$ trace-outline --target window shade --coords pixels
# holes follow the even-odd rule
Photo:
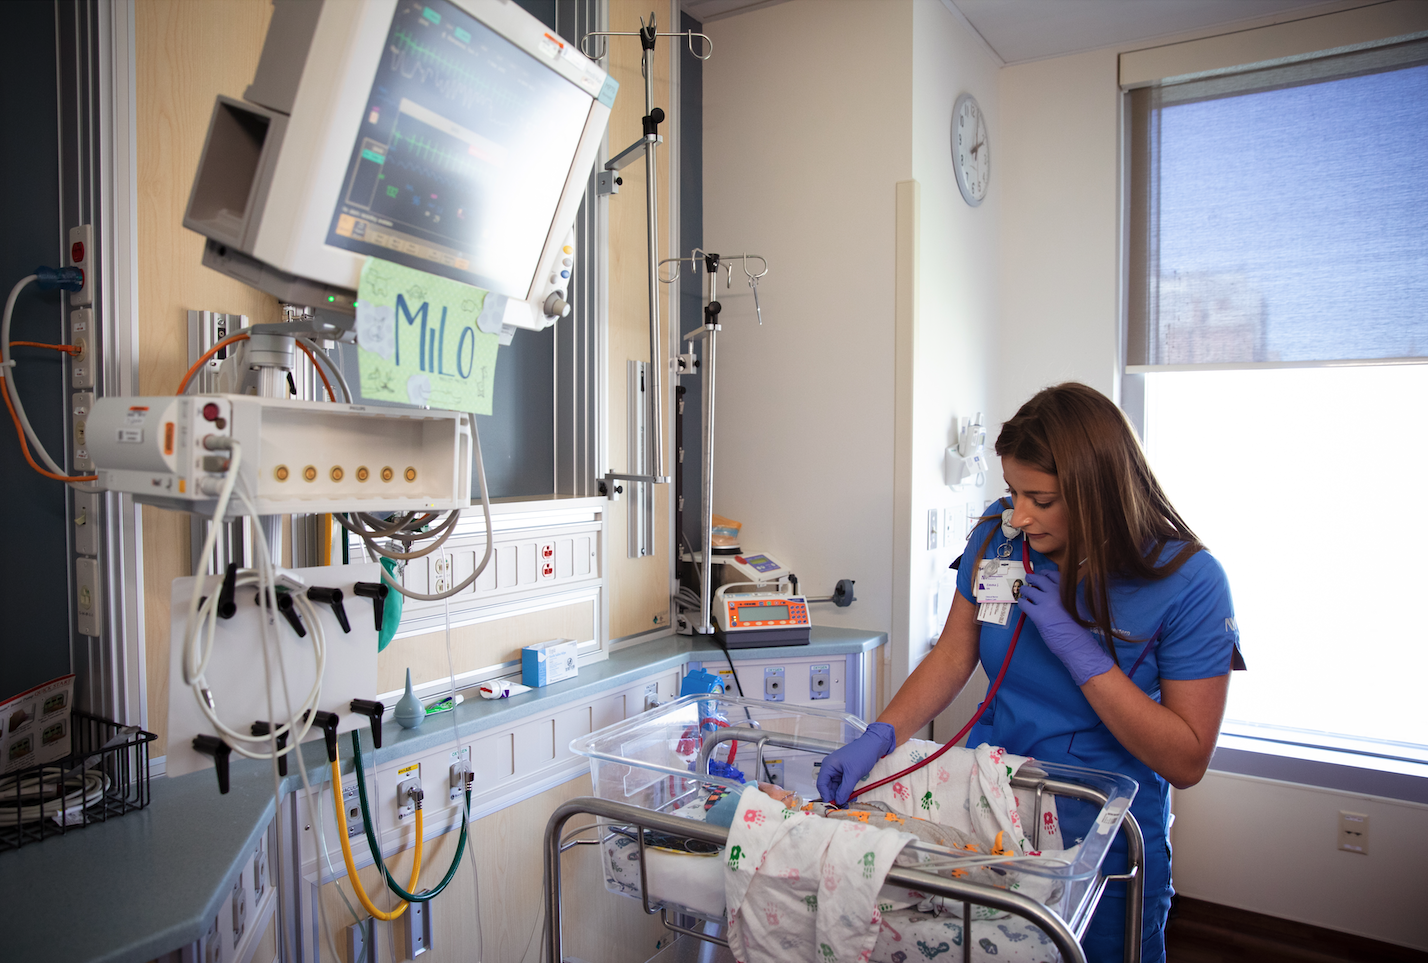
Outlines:
[[[1130,91],[1130,223],[1127,362],[1132,370],[1172,366],[1306,363],[1428,358],[1428,41],[1418,40],[1307,61]]]

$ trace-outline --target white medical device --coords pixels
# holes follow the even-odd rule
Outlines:
[[[369,255],[484,288],[493,294],[480,326],[488,332],[503,325],[540,329],[566,314],[573,248],[570,231],[602,140],[618,84],[576,49],[509,0],[277,0],[256,77],[242,99],[217,98],[183,224],[208,238],[203,263],[288,302],[352,314],[363,263]]]
[[[777,583],[787,579],[792,574],[789,568],[766,553],[729,556],[714,556],[712,561],[725,565],[724,583],[734,582],[734,571],[746,582],[753,584]]]
[[[470,415],[461,412],[274,399],[247,395],[213,395],[103,398],[96,400],[85,424],[85,443],[103,489],[131,493],[137,501],[172,509],[212,514],[229,466],[231,440],[242,446],[239,475],[259,514],[440,510],[470,507],[472,448]],[[249,513],[237,498],[229,502],[227,518]]]
[[[811,627],[806,597],[796,595],[786,595],[774,592],[730,593],[721,588],[716,593],[715,601],[716,639],[729,648],[746,648],[776,645],[804,645],[810,643]]]

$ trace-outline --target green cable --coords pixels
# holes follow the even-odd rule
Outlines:
[[[365,833],[374,861],[381,871],[390,890],[400,898],[409,902],[428,902],[443,892],[453,878],[462,860],[467,839],[467,827],[469,819],[463,816],[457,850],[446,874],[437,886],[420,894],[412,894],[403,889],[386,868],[374,830],[374,822],[370,816],[363,772],[363,764],[359,730],[354,729],[351,734],[354,753],[354,761],[360,805],[365,825]],[[465,791],[466,812],[469,813],[471,791],[468,787]]]

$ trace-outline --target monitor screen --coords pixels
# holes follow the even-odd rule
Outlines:
[[[530,286],[592,104],[592,96],[446,0],[399,0],[328,230],[328,245],[446,275],[491,291],[523,298]]]

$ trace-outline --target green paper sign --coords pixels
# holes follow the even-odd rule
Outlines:
[[[370,398],[487,415],[491,414],[498,345],[498,336],[483,331],[477,324],[489,293],[482,289],[371,257],[363,265],[358,293],[356,322],[361,395]],[[492,308],[505,299],[492,298]]]

